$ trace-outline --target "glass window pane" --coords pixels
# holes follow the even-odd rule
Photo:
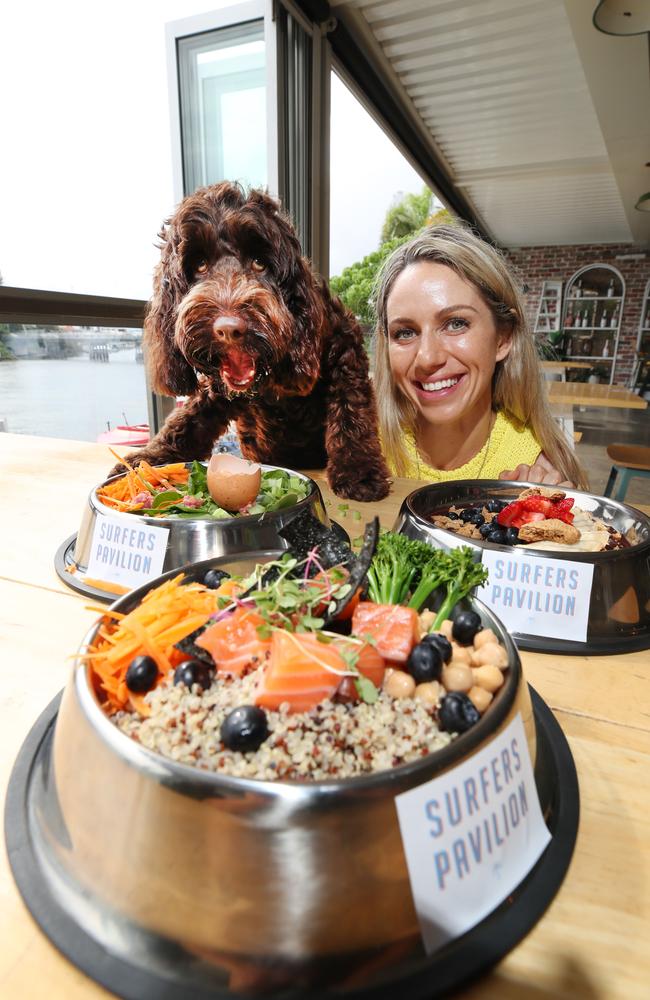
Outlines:
[[[41,327],[18,324],[0,324],[0,427],[9,432],[94,441],[107,431],[114,431],[121,425],[147,424],[147,404],[141,342],[142,330],[91,327]]]
[[[419,174],[334,71],[331,76],[330,159],[330,275],[339,276],[343,269],[361,260],[380,246],[382,228],[390,208],[405,195],[421,195],[426,186]],[[433,211],[442,205],[432,196],[431,206]]]
[[[258,187],[267,185],[265,49],[263,21],[256,21],[177,40],[179,66],[184,182],[186,194],[194,191],[197,187],[227,179]]]

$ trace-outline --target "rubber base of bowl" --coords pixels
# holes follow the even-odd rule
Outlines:
[[[650,628],[644,628],[633,634],[623,634],[619,636],[605,636],[593,638],[585,642],[581,642],[510,632],[518,648],[525,651],[537,651],[547,653],[582,656],[589,655],[610,655],[618,653],[628,653],[650,649]]]
[[[61,543],[55,554],[54,561],[55,571],[64,584],[71,589],[85,596],[107,604],[111,604],[123,595],[99,589],[85,583],[83,578],[75,572],[74,552],[77,538],[76,532]],[[350,538],[346,530],[339,524],[332,519],[331,523],[332,529],[336,531],[344,542],[350,544]]]
[[[484,973],[518,944],[539,920],[561,886],[573,853],[579,822],[579,789],[574,762],[565,736],[546,703],[531,689],[537,728],[537,757],[535,775],[541,806],[553,838],[539,861],[508,899],[471,930],[432,956],[426,956],[419,942],[405,955],[396,955],[387,963],[385,952],[355,957],[353,968],[349,959],[339,965],[328,960],[326,973],[329,988],[299,987],[301,970],[288,970],[276,990],[264,989],[264,996],[280,1000],[305,996],[313,1000],[393,1000],[397,995],[412,999],[440,997]],[[254,993],[227,988],[228,972],[208,970],[208,974],[222,982],[206,983],[206,968],[171,942],[154,941],[149,954],[165,953],[165,970],[138,966],[110,953],[73,920],[54,895],[41,870],[30,827],[31,790],[34,768],[49,755],[60,694],[37,720],[20,750],[10,779],[5,810],[5,835],[10,865],[19,890],[31,914],[46,936],[72,963],[97,982],[126,1000],[217,1000],[244,1000]]]

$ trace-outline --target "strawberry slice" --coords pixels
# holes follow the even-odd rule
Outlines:
[[[546,519],[546,514],[541,511],[524,511],[521,516],[522,523],[530,523],[542,521]]]
[[[513,501],[497,514],[496,520],[501,526],[508,527],[512,526],[519,527],[515,522],[519,517],[523,511],[520,501]]]
[[[520,501],[524,510],[531,512],[542,513],[546,518],[554,505],[549,498],[543,496],[535,495],[527,497]]]
[[[564,499],[554,502],[553,507],[552,516],[569,524],[573,523],[574,516],[572,509],[574,501],[569,497],[565,497]]]

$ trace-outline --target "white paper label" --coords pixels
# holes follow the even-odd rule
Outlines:
[[[586,642],[594,564],[527,555],[522,549],[514,548],[508,554],[484,551],[483,564],[489,571],[488,582],[476,591],[478,597],[491,608],[511,632]]]
[[[148,525],[132,515],[98,515],[94,528],[86,577],[118,584],[132,589],[159,575],[162,571],[170,528]]]
[[[462,548],[460,547],[468,546],[480,551],[480,546],[478,546],[470,539],[448,531],[434,528],[427,536],[428,540],[433,542],[434,546],[445,549]]]
[[[486,746],[469,759],[440,777],[396,797],[396,804],[414,901],[426,950],[430,954],[450,940],[463,934],[496,908],[523,879],[536,863],[551,838],[542,816],[521,716],[517,714],[511,723]]]

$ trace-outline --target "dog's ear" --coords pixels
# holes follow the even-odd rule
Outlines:
[[[195,372],[175,345],[175,326],[177,305],[187,291],[187,282],[176,246],[173,227],[167,226],[161,230],[161,260],[154,273],[154,289],[145,320],[143,341],[151,385],[155,391],[168,395],[191,395],[197,387]]]

